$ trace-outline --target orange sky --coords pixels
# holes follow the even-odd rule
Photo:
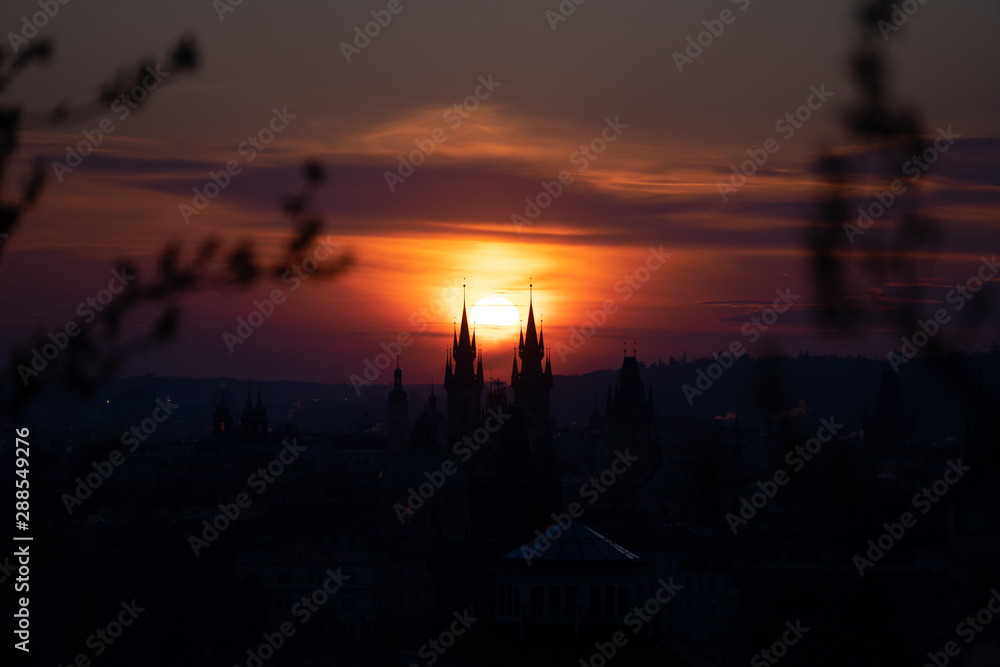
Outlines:
[[[117,1],[90,13],[69,4],[47,30],[58,46],[55,64],[12,88],[9,95],[39,109],[67,94],[79,99],[115,65],[167,50],[176,37],[193,30],[203,48],[204,64],[194,75],[173,81],[126,119],[113,118],[116,129],[62,183],[51,177],[40,205],[5,248],[0,278],[23,288],[3,293],[4,345],[62,326],[80,300],[100,289],[116,258],[127,256],[148,264],[169,240],[191,249],[206,234],[252,239],[265,252],[287,233],[276,202],[298,187],[298,168],[309,157],[325,163],[329,178],[318,203],[326,218],[328,238],[359,259],[351,273],[332,283],[305,283],[283,306],[230,355],[221,337],[274,286],[198,297],[187,304],[184,331],[174,347],[137,360],[129,371],[344,382],[403,331],[415,336],[401,356],[409,382],[439,381],[460,300],[436,309],[435,300],[465,281],[470,305],[486,296],[504,296],[527,315],[529,281],[549,347],[558,348],[609,299],[616,309],[581,348],[553,355],[556,374],[616,366],[625,340],[644,359],[707,355],[742,337],[740,326],[774,299],[775,290],[790,288],[802,298],[767,336],[783,350],[881,355],[894,344],[893,333],[875,330],[845,338],[826,333],[813,320],[815,302],[804,239],[820,190],[811,166],[821,145],[848,146],[840,119],[851,98],[842,65],[848,46],[818,27],[825,20],[848,31],[848,4],[832,3],[806,22],[798,5],[753,6],[682,75],[670,55],[708,14],[691,2],[668,11],[642,3],[617,10],[594,2],[552,34],[539,9],[517,2],[500,14],[414,5],[348,65],[336,47],[366,15],[364,2],[327,7],[302,0],[276,8],[245,4],[221,22],[204,2],[145,10]],[[1000,14],[994,5],[981,4],[978,23],[968,24],[967,9],[928,4],[894,46],[900,96],[924,110],[924,127],[952,126],[962,137],[920,182],[925,210],[946,224],[940,256],[920,261],[921,275],[942,299],[948,285],[973,273],[983,252],[995,251],[998,189],[997,91],[979,84],[964,64],[970,57],[996,60],[998,46],[985,38]],[[60,159],[101,117],[76,126],[25,131],[20,156]],[[771,136],[781,147],[745,185],[723,202],[717,184]],[[179,210],[230,159],[243,169],[204,211],[185,222]],[[801,105],[821,82],[835,93],[791,138],[781,138],[774,122]],[[487,367],[500,377],[508,375],[515,326],[506,338],[496,331],[482,337]],[[248,163],[240,142],[268,126],[276,108],[295,117]],[[560,176],[573,178],[531,224],[518,228],[511,220]],[[390,190],[385,174],[421,144],[435,149],[410,176]],[[861,277],[852,287],[860,299],[872,294],[906,297],[892,281]],[[500,84],[463,117],[447,111],[476,92],[488,76]],[[621,282],[641,276],[652,249],[670,255],[644,282],[626,291]],[[855,259],[890,233],[883,223],[859,239]],[[985,347],[993,338],[955,324],[964,345]],[[889,184],[857,179],[859,204]],[[4,7],[1,26],[19,23],[20,9]],[[595,141],[604,151],[587,158],[581,146]],[[448,47],[426,35],[448,34]],[[775,25],[797,28],[776,38]],[[877,164],[862,154],[860,170]]]

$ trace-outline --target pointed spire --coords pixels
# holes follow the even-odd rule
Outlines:
[[[529,308],[527,328],[525,332],[526,346],[531,349],[538,349],[539,345],[534,318],[533,309],[533,298],[532,285],[529,284]]]
[[[472,352],[470,359],[475,357],[475,352],[470,339],[470,332],[465,298],[464,293],[465,285],[463,285],[463,306],[462,317],[456,345],[455,354]]]
[[[397,353],[396,358],[396,367],[393,373],[394,385],[388,396],[389,401],[400,403],[405,402],[407,398],[407,393],[402,389],[401,376],[401,370],[399,364],[399,356]]]
[[[544,342],[542,326],[542,321],[540,318],[539,333],[539,347],[543,349],[544,349]]]
[[[523,349],[524,345],[523,324],[523,320],[519,320],[519,341],[518,350]]]
[[[471,347],[470,331],[467,314],[463,304],[463,311],[461,324],[459,332],[458,345],[459,350],[467,347]]]
[[[514,387],[518,384],[518,377],[517,354],[517,350],[515,350],[512,362],[511,386]]]

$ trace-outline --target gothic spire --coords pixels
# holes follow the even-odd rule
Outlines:
[[[475,358],[476,353],[471,339],[465,298],[463,294],[463,308],[461,324],[453,352],[455,359],[461,363],[460,359],[468,359],[471,366],[471,360]],[[465,286],[463,284],[463,292]]]
[[[533,297],[531,291],[533,285],[529,285],[529,309],[527,326],[525,334],[525,344],[526,348],[532,351],[538,350],[539,345],[533,311]]]

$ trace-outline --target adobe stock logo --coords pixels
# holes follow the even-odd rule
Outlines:
[[[32,378],[37,377],[70,343],[70,339],[80,334],[83,330],[76,320],[67,321],[62,329],[48,334],[49,342],[45,342],[31,350],[30,368],[24,364],[18,364],[17,371],[26,387]],[[108,287],[99,291],[95,297],[89,297],[78,304],[76,311],[85,324],[90,324],[105,307],[110,304],[115,295],[123,292],[136,276],[128,274],[124,266],[121,271],[111,270],[112,279],[108,282]]]
[[[458,638],[466,633],[478,619],[472,616],[470,610],[466,609],[460,614],[456,611],[452,614],[455,620],[451,622],[449,628],[443,631],[435,638],[427,641],[417,651],[418,656],[426,661],[426,665],[434,665],[437,661],[449,648],[453,646]],[[419,663],[414,662],[408,667],[419,667]]]
[[[210,521],[206,519],[202,521],[203,530],[200,535],[192,533],[188,538],[188,543],[196,557],[218,539],[220,535],[244,514],[243,510],[249,509],[255,499],[246,492],[239,492],[232,503],[227,504],[223,502],[218,505],[220,511]],[[291,442],[284,440],[282,449],[266,466],[262,466],[248,476],[246,484],[259,496],[291,466],[307,448],[298,444],[295,438]]]
[[[768,137],[759,148],[746,149],[749,158],[736,165],[730,165],[731,173],[728,183],[719,180],[716,186],[724,203],[728,200],[728,196],[742,188],[753,175],[767,164],[771,155],[781,150],[781,144],[773,137]],[[776,120],[774,124],[774,130],[782,135],[783,140],[788,141],[813,117],[814,112],[818,112],[834,94],[826,89],[825,84],[821,84],[818,88],[814,85],[810,87],[809,94],[804,103]]]
[[[535,530],[536,539],[531,546],[524,545],[520,547],[521,555],[528,566],[532,567],[532,560],[549,549],[572,525],[574,520],[582,517],[586,508],[578,502],[573,502],[567,507],[567,511],[561,514],[551,513],[553,523],[545,531]],[[579,495],[592,505],[620,479],[624,476],[634,463],[640,458],[630,454],[628,448],[623,451],[619,450],[615,452],[615,458],[611,464],[597,476],[582,484],[579,489]]]
[[[865,570],[872,567],[884,557],[905,535],[907,529],[915,527],[917,518],[912,512],[903,511],[896,523],[883,523],[884,532],[876,538],[869,539],[866,544],[868,548],[864,554],[867,558],[857,555],[853,556],[852,561],[861,577],[865,576]],[[939,503],[952,487],[960,481],[972,468],[963,464],[961,457],[956,462],[948,461],[948,468],[943,472],[942,477],[913,496],[911,502],[913,508],[920,509],[920,515],[927,514],[935,504]]]
[[[569,16],[575,13],[577,7],[584,4],[587,0],[563,0],[557,6],[558,12],[551,9],[545,11],[544,16],[550,26],[552,31],[556,31],[558,24],[567,20]]]
[[[121,611],[117,613],[116,620],[112,620],[102,627],[97,629],[86,639],[85,644],[87,648],[92,650],[95,657],[103,655],[125,631],[127,627],[131,626],[146,609],[137,605],[136,600],[132,599],[131,603],[123,601],[120,603]],[[87,652],[79,652],[69,665],[82,666],[92,664]]]
[[[226,13],[234,12],[236,7],[240,6],[244,0],[213,0],[212,6],[221,22],[224,22]]]
[[[183,203],[178,204],[179,211],[186,224],[190,224],[191,217],[199,215],[220,193],[228,187],[234,178],[242,172],[243,168],[239,160],[231,159],[218,172],[208,171],[209,177],[200,187],[192,187],[193,194],[190,205]],[[276,107],[272,107],[272,115],[267,124],[254,134],[249,135],[237,146],[236,151],[246,165],[252,162],[259,152],[263,152],[276,136],[289,126],[291,120],[296,118],[298,114],[292,114],[287,111],[287,106],[283,106],[280,112]]]
[[[877,22],[877,26],[882,34],[885,42],[889,40],[891,34],[899,30],[901,26],[908,22],[909,18],[914,15],[927,0],[905,0],[900,4],[892,4],[892,11],[890,15],[891,23],[881,19]]]
[[[81,132],[83,139],[73,145],[65,145],[66,156],[64,162],[52,161],[51,166],[57,181],[61,183],[66,175],[71,173],[83,163],[83,159],[95,151],[117,128],[110,116],[104,116],[91,131],[86,129]],[[127,92],[123,93],[113,101],[108,109],[122,122],[132,114],[171,73],[161,71],[161,67],[158,63],[155,67],[148,65],[144,68],[145,74],[140,83]]]
[[[564,191],[575,179],[569,170],[561,170],[555,179],[548,181],[539,181],[542,188],[534,197],[525,197],[525,207],[522,215],[515,212],[509,216],[520,234],[523,226],[532,224]],[[616,115],[613,121],[610,117],[605,117],[605,125],[598,134],[585,144],[581,144],[569,157],[569,162],[576,167],[579,174],[583,174],[598,157],[606,151],[611,143],[615,142],[630,125],[620,121],[620,117]]]
[[[351,577],[341,572],[338,566],[335,572],[329,567],[325,572],[326,577],[321,586],[317,587],[309,594],[304,596],[292,606],[291,613],[302,626],[323,609],[336,593],[342,590]],[[296,633],[298,629],[292,622],[286,620],[274,631],[261,633],[262,642],[256,646],[252,646],[246,649],[245,667],[264,667],[275,655]],[[240,667],[237,663],[234,667]]]
[[[397,187],[402,184],[415,173],[416,168],[424,164],[430,156],[434,154],[438,145],[447,141],[451,137],[440,126],[431,131],[427,139],[414,139],[415,148],[406,155],[397,155],[399,162],[395,171],[384,170],[384,177],[390,191],[395,192]],[[482,102],[486,102],[503,82],[493,80],[493,74],[489,73],[485,78],[481,75],[477,78],[478,83],[471,94],[466,97],[459,103],[455,103],[443,112],[442,118],[454,133],[462,126],[464,120],[480,107]]]
[[[384,28],[388,27],[392,21],[394,16],[401,14],[405,9],[400,0],[389,0],[384,9],[369,11],[374,20],[369,21],[362,26],[357,24],[354,28],[354,38],[352,43],[341,41],[339,47],[347,63],[351,63],[352,56],[358,55],[371,44],[371,41],[379,36]]]
[[[407,318],[411,329],[399,331],[393,341],[380,343],[381,352],[364,360],[363,377],[353,373],[349,379],[357,395],[361,396],[363,387],[371,385],[392,363],[392,357],[399,355],[403,348],[409,347],[414,341],[413,334],[425,332],[433,321],[448,309],[449,304],[457,303],[461,281],[453,279],[450,284],[441,289],[439,296],[434,298],[426,308],[420,307]]]
[[[106,459],[91,462],[91,467],[95,470],[84,477],[78,477],[74,480],[77,484],[72,494],[63,493],[61,499],[68,514],[72,515],[74,507],[83,505],[83,501],[87,499],[108,480],[118,467],[126,461],[122,450],[116,449],[110,452]],[[166,403],[158,397],[155,402],[156,406],[149,417],[145,418],[137,425],[133,425],[130,430],[123,433],[120,439],[122,446],[131,445],[128,453],[134,453],[139,445],[155,433],[159,424],[166,422],[180,406],[168,397]]]
[[[742,342],[738,339],[731,342],[728,350],[713,354],[713,361],[708,364],[707,369],[697,368],[695,385],[686,384],[681,387],[689,406],[693,404],[695,397],[700,397],[711,388],[716,380],[720,379],[725,372],[734,365],[737,359],[747,352]],[[789,286],[783,293],[779,288],[774,291],[777,296],[771,305],[742,325],[740,332],[749,339],[751,344],[757,342],[762,334],[777,322],[778,315],[788,311],[801,297],[791,292]]]
[[[970,643],[993,622],[996,616],[1000,614],[1000,593],[995,586],[990,592],[991,596],[984,605],[974,615],[970,613],[955,627],[955,633],[964,639],[966,644]],[[928,661],[922,667],[945,667],[951,663],[951,658],[957,657],[961,652],[963,647],[957,641],[949,641],[943,646],[943,651],[927,652]]]
[[[288,296],[282,288],[275,288],[262,300],[252,300],[253,307],[245,318],[241,316],[236,318],[235,334],[225,330],[222,335],[222,341],[232,355],[238,346],[246,342],[263,323],[275,313],[277,306],[285,304]],[[325,239],[321,239],[317,243],[312,256],[303,258],[301,265],[297,262],[282,274],[282,283],[291,285],[290,292],[295,292],[301,285],[304,280],[308,280],[312,274],[319,270],[320,264],[333,256],[333,249],[340,246]]]
[[[428,480],[415,487],[411,486],[407,489],[409,493],[406,507],[398,502],[392,507],[402,525],[413,519],[414,512],[424,506],[425,502],[430,500],[438,490],[444,486],[448,478],[458,472],[459,468],[452,458],[446,458],[438,469],[424,471],[424,477]],[[491,435],[498,431],[512,415],[489,407],[484,423],[471,434],[455,442],[452,448],[453,455],[463,463],[467,463],[472,457],[489,439]]]
[[[619,311],[619,305],[615,299],[606,299],[600,309],[586,310],[586,319],[579,326],[570,328],[567,344],[561,341],[557,342],[555,349],[559,354],[561,361],[565,362],[568,357],[583,347],[586,342],[608,321],[608,316]],[[659,248],[649,247],[646,260],[614,284],[614,293],[623,295],[622,303],[627,302],[651,277],[653,273],[665,265],[667,258],[672,257],[673,253],[664,252],[661,244]]]
[[[739,528],[747,526],[750,521],[774,499],[780,488],[791,482],[791,476],[783,470],[778,469],[773,475],[772,479],[756,482],[756,491],[749,496],[740,497],[738,515],[732,512],[728,513],[725,518],[733,534],[737,534]],[[831,416],[829,420],[820,418],[820,425],[815,436],[809,439],[802,445],[795,446],[785,454],[785,463],[791,467],[793,473],[797,473],[822,450],[824,444],[829,443],[845,425],[835,422],[835,417]]]
[[[894,371],[898,373],[901,366],[907,363],[940,332],[942,326],[951,321],[951,316],[944,308],[940,308],[925,321],[917,320],[917,326],[910,336],[901,336],[901,345],[899,353],[894,350],[888,353],[887,357]],[[953,310],[957,313],[989,282],[995,279],[1000,267],[995,254],[991,258],[981,257],[982,262],[975,273],[947,293],[946,301],[953,305]]]
[[[640,633],[645,626],[683,589],[682,585],[674,583],[672,577],[665,581],[661,578],[656,582],[660,585],[651,597],[624,616],[623,623],[632,630],[633,635]],[[617,656],[618,651],[629,643],[630,637],[621,629],[612,634],[607,642],[595,642],[594,646],[596,650],[586,658],[578,658],[578,667],[604,667]]]
[[[856,237],[862,235],[878,220],[890,210],[893,206],[908,190],[906,183],[898,178],[891,182],[886,190],[872,192],[875,201],[871,201],[865,206],[858,206],[856,223],[844,223],[842,227],[849,242],[854,246]],[[918,154],[913,154],[901,167],[901,172],[910,177],[908,181],[916,183],[962,135],[954,132],[949,124],[948,129],[938,128],[938,133],[932,144]]]
[[[37,35],[39,30],[47,25],[50,19],[54,18],[60,11],[60,7],[69,4],[70,0],[38,0],[37,5],[42,11],[35,12],[30,18],[26,15],[22,17],[22,25],[19,33],[9,32],[7,36],[14,54],[17,54],[20,48]]]
[[[786,629],[781,638],[773,642],[769,648],[761,650],[751,658],[750,663],[752,667],[763,667],[776,664],[779,659],[787,655],[789,647],[793,646],[811,629],[802,625],[801,619],[797,619],[793,625],[791,621],[786,621],[785,625]]]
[[[729,8],[722,10],[717,19],[703,20],[702,24],[707,29],[700,32],[695,36],[688,36],[684,54],[678,51],[673,52],[672,57],[679,72],[683,73],[685,66],[693,63],[704,51],[714,43],[715,39],[721,36],[726,26],[735,22],[737,15]],[[731,0],[739,6],[740,11],[745,11],[750,5],[750,0]]]

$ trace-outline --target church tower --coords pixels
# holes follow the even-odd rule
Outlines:
[[[526,330],[522,331],[512,364],[510,385],[513,391],[513,400],[507,404],[506,389],[500,380],[493,382],[487,401],[488,409],[507,415],[504,425],[492,434],[479,453],[468,489],[471,510],[473,514],[472,530],[474,535],[497,544],[514,543],[538,527],[548,525],[552,513],[562,506],[560,479],[557,474],[550,406],[550,392],[553,385],[551,363],[545,353],[544,336],[541,327],[536,328],[532,297],[529,296],[529,310]]]
[[[250,385],[248,384],[247,400],[242,412],[240,422],[240,430],[243,441],[265,441],[268,433],[268,416],[262,401],[262,391],[259,385],[258,390],[258,397],[256,406],[252,403]]]
[[[394,386],[388,395],[387,406],[387,429],[388,449],[390,456],[401,449],[408,443],[410,431],[409,413],[407,392],[402,389],[401,380],[401,372],[397,355],[397,366],[394,372]]]
[[[220,401],[213,415],[213,435],[219,437],[233,435],[233,416],[225,400],[224,392],[220,397]]]
[[[543,433],[548,434],[551,428],[550,401],[550,393],[552,386],[551,360],[545,356],[543,333],[539,327],[537,335],[533,311],[533,298],[529,295],[529,311],[526,331],[521,335],[516,356],[513,361],[512,374],[510,385],[514,392],[514,401],[527,409],[535,415],[536,423]],[[517,362],[518,356],[522,362],[519,371]]]
[[[883,365],[875,416],[869,417],[865,414],[862,421],[865,445],[869,455],[878,460],[904,457],[912,454],[910,446],[917,431],[917,415],[909,416],[905,414],[898,376],[887,363]]]
[[[448,433],[449,446],[465,436],[470,435],[481,425],[481,402],[484,385],[483,369],[481,355],[477,362],[475,334],[470,332],[464,296],[460,331],[455,334],[451,354],[447,361],[444,384],[447,395]]]
[[[613,459],[616,451],[624,451],[627,447],[631,453],[639,458],[629,476],[632,491],[637,491],[638,486],[647,481],[658,471],[662,463],[654,436],[654,424],[655,412],[651,387],[645,391],[641,378],[639,366],[635,352],[629,357],[626,351],[613,394],[609,391],[607,405],[607,420],[609,440],[609,458]]]

